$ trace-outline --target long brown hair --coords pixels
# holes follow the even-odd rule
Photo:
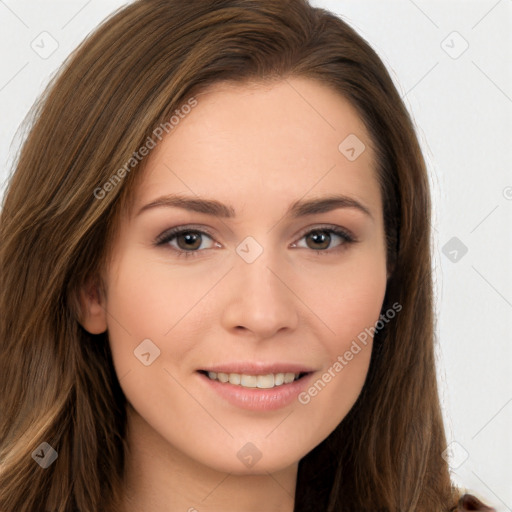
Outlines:
[[[126,401],[112,364],[107,333],[93,336],[80,327],[79,291],[86,281],[101,274],[120,215],[142,173],[145,160],[126,166],[149,137],[195,94],[221,79],[239,82],[282,80],[292,76],[310,77],[332,87],[351,102],[366,125],[375,147],[384,211],[389,279],[382,311],[396,302],[402,305],[401,313],[376,334],[368,376],[358,401],[333,433],[300,461],[294,511],[448,511],[460,495],[451,485],[448,466],[441,454],[446,446],[435,373],[430,238],[430,198],[426,169],[411,119],[383,64],[367,43],[340,18],[303,0],[138,0],[111,15],[67,60],[33,110],[33,124],[18,159],[5,196],[1,220],[1,233],[0,422],[0,508],[1,512],[45,510],[57,512],[109,510],[121,497],[125,454]],[[59,455],[48,468],[43,469],[32,456],[47,442]]]

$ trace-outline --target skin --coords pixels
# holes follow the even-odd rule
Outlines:
[[[315,370],[314,382],[324,374],[364,329],[374,325],[379,319],[387,282],[385,243],[381,197],[369,135],[353,107],[340,95],[325,85],[307,78],[291,78],[270,84],[217,84],[196,97],[199,103],[151,153],[130,214],[122,219],[105,276],[105,292],[92,287],[83,290],[84,327],[94,334],[108,330],[115,368],[128,402],[128,441],[131,449],[127,459],[125,511],[163,512],[196,511],[292,511],[299,460],[334,430],[356,401],[366,378],[371,354],[371,341],[306,405],[296,400],[282,409],[264,412],[244,410],[228,403],[199,378],[197,369],[235,360],[301,363]],[[234,207],[236,218],[223,218],[172,207],[153,207],[137,215],[141,207],[163,195],[174,193],[214,199]],[[284,215],[291,202],[329,196],[335,192],[354,198],[369,209],[371,216],[355,208],[344,208],[297,218]],[[178,257],[176,251],[187,247],[182,235],[165,246],[155,246],[154,240],[169,228],[192,225],[196,229],[209,229],[213,237],[200,234],[193,257]],[[331,233],[331,244],[305,235],[328,224],[348,229],[358,241],[351,244]],[[337,148],[349,134],[355,134],[367,147],[357,159],[351,162]],[[249,265],[235,249],[249,235],[264,249],[261,255]],[[143,339],[151,339],[161,354],[147,367],[133,353]],[[261,459],[251,468],[243,464],[236,454],[249,441],[261,452]]]

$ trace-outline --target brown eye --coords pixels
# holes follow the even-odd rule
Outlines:
[[[177,242],[178,247],[183,250],[193,250],[198,249],[201,245],[202,241],[201,234],[197,232],[190,231],[188,232],[184,232],[180,234],[175,237]]]
[[[318,228],[307,232],[302,235],[300,244],[294,244],[293,247],[299,247],[318,251],[318,254],[329,254],[339,249],[339,250],[347,248],[349,244],[355,243],[356,239],[350,234],[344,230],[338,227],[327,228]]]
[[[155,246],[167,246],[173,250],[177,256],[192,256],[199,255],[205,249],[211,249],[214,245],[218,246],[214,241],[211,235],[200,230],[192,229],[174,228],[161,234],[155,241]]]
[[[327,231],[312,231],[306,236],[306,240],[312,242],[313,246],[308,244],[308,247],[312,249],[324,249],[328,248],[331,241],[331,237]]]

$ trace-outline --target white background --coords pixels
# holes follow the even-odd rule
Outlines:
[[[512,511],[512,156],[512,0],[435,1],[429,0],[351,0],[314,0],[314,4],[337,12],[372,45],[384,61],[415,120],[430,172],[434,205],[434,241],[439,377],[448,438],[452,442],[451,461],[453,480],[502,511]],[[126,3],[118,0],[79,0],[54,1],[0,0],[0,194],[24,133],[17,130],[31,106],[58,67],[80,41],[110,13]],[[52,44],[58,46],[50,56],[37,54],[52,50]]]

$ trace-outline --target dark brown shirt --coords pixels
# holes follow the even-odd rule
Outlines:
[[[465,494],[459,500],[457,508],[454,509],[450,512],[464,512],[471,511],[492,512],[496,512],[495,509],[487,506],[474,496],[469,494]]]

